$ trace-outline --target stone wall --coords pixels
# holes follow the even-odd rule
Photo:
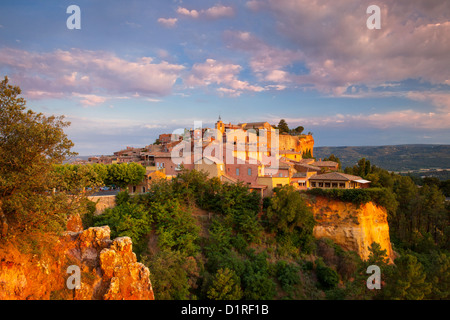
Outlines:
[[[96,210],[95,214],[97,215],[103,213],[103,211],[107,208],[112,208],[116,205],[115,202],[115,195],[111,195],[109,196],[92,196],[88,197],[88,199],[96,203]]]

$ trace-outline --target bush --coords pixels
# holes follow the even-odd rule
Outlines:
[[[317,266],[316,271],[317,278],[319,282],[323,289],[327,290],[335,288],[339,281],[339,277],[337,272],[333,269],[324,265],[321,265]]]
[[[398,204],[392,192],[385,188],[377,188],[355,189],[329,189],[314,188],[306,191],[306,193],[310,195],[326,197],[326,198],[348,202],[352,203],[356,205],[360,205],[371,201],[385,208],[390,212],[394,212],[397,208]]]
[[[279,282],[283,290],[289,293],[293,290],[293,286],[300,282],[300,278],[298,274],[299,268],[293,264],[290,264],[283,260],[277,262],[276,267],[276,275]]]
[[[152,219],[147,208],[140,204],[132,204],[125,202],[113,208],[106,209],[102,215],[96,216],[94,218],[94,226],[99,226],[108,225],[111,230],[111,238],[126,236],[130,237],[133,242],[133,249],[138,256],[146,247],[145,236],[151,231]]]

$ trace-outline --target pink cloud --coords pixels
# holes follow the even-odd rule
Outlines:
[[[346,88],[355,84],[363,84],[374,87],[387,81],[400,81],[411,78],[424,80],[434,84],[450,84],[450,69],[445,67],[450,59],[450,22],[448,16],[450,9],[450,1],[430,1],[408,0],[395,1],[381,0],[376,3],[381,9],[381,30],[369,30],[366,26],[368,3],[340,0],[333,1],[321,0],[312,1],[308,0],[253,0],[247,2],[247,7],[256,13],[264,10],[272,13],[276,20],[276,32],[290,41],[292,45],[297,46],[303,55],[301,59],[310,71],[307,75],[296,76],[289,79],[295,83],[302,85],[308,84],[323,92],[334,94],[345,92],[336,87]],[[251,61],[255,70],[259,63],[264,62],[263,56],[254,51]],[[262,65],[271,65],[269,60]]]
[[[30,92],[32,98],[45,97],[63,94],[67,95],[73,92],[81,94],[96,94],[100,92],[107,93],[111,95],[124,94],[133,94],[137,92],[144,96],[163,96],[169,94],[185,66],[164,62],[154,63],[151,57],[142,57],[132,61],[120,58],[113,54],[108,52],[73,49],[67,51],[61,50],[43,53],[31,52],[16,49],[4,48],[0,50],[0,63],[14,81],[20,85],[26,95]]]
[[[234,16],[234,9],[231,7],[218,4],[207,9],[199,10],[190,10],[186,8],[182,7],[177,7],[177,13],[183,16],[189,17],[194,19],[201,18],[213,19],[228,18]]]
[[[290,74],[282,69],[287,67],[298,61],[301,61],[305,58],[300,50],[294,50],[278,48],[267,44],[256,36],[249,32],[239,31],[226,31],[224,34],[224,39],[230,48],[246,52],[250,55],[249,62],[250,68],[258,77],[262,81],[267,81],[277,83],[283,83],[292,81]]]
[[[160,18],[156,21],[162,25],[168,28],[172,28],[175,27],[178,19],[176,18]]]
[[[198,63],[193,66],[189,75],[185,79],[186,85],[191,87],[196,86],[201,86],[218,85],[221,87],[217,90],[222,93],[227,93],[236,96],[245,91],[256,92],[260,92],[265,90],[263,87],[250,84],[246,81],[239,80],[238,75],[242,68],[240,65],[219,62],[213,59],[208,59],[203,63]]]
[[[322,116],[295,118],[285,118],[286,122],[290,124],[300,123],[305,126],[340,127],[367,128],[367,127],[380,129],[393,128],[410,128],[434,130],[450,128],[450,113],[424,112],[416,111],[409,109],[393,111],[383,113],[361,114],[354,115],[352,114],[339,114],[327,116]],[[275,117],[270,118],[270,122],[277,123],[279,117]]]

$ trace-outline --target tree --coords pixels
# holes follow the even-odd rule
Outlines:
[[[339,171],[341,168],[341,164],[340,159],[333,154],[331,154],[328,158],[324,158],[323,161],[331,161],[336,162],[338,163],[338,167]]]
[[[107,178],[105,182],[109,185],[115,185],[121,188],[125,188],[129,185],[136,185],[142,182],[145,177],[146,172],[145,168],[141,165],[137,163],[122,163],[118,164],[112,164],[107,167],[108,171]]]
[[[302,195],[291,186],[287,185],[277,189],[266,212],[267,226],[271,232],[277,232],[277,236],[282,238],[285,236],[289,237],[289,241],[297,248],[301,248],[304,250],[309,250],[313,239],[312,234],[315,222],[313,215],[310,209],[307,205]]]
[[[385,289],[383,293],[385,298],[397,300],[423,300],[427,295],[431,293],[431,284],[426,281],[426,274],[422,264],[418,261],[416,257],[410,254],[406,254],[399,258],[395,259],[395,263],[396,267],[392,273],[388,275]]]
[[[278,124],[277,128],[279,129],[279,134],[285,133],[289,133],[290,129],[289,129],[288,125],[284,119],[281,119]]]
[[[302,195],[291,186],[286,185],[276,190],[275,194],[272,199],[270,206],[267,209],[267,216],[271,228],[285,233],[292,232],[295,227],[299,227],[304,228],[311,232],[314,225],[314,218]]]
[[[63,121],[65,117],[47,116],[26,109],[26,100],[20,97],[21,91],[19,87],[8,84],[9,80],[6,76],[0,83],[0,215],[1,237],[5,236],[13,229],[18,232],[39,228],[44,229],[60,229],[65,223],[68,205],[76,203],[67,199],[63,193],[54,194],[50,191],[58,186],[58,179],[53,170],[55,164],[60,164],[67,157],[75,155],[71,150],[73,144],[62,130],[71,123]]]
[[[242,290],[240,286],[240,282],[239,278],[234,271],[227,268],[224,269],[220,268],[216,273],[209,288],[207,292],[207,298],[213,300],[238,300],[242,298],[243,294]]]
[[[299,126],[295,128],[294,131],[295,133],[299,135],[302,134],[303,130],[304,132],[304,128],[303,126]]]

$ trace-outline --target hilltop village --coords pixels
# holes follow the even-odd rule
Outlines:
[[[143,182],[138,185],[129,186],[129,193],[144,193],[149,187],[153,180],[161,178],[171,179],[183,169],[205,171],[209,173],[209,178],[218,177],[222,182],[235,183],[241,181],[247,184],[250,189],[259,192],[263,198],[272,194],[273,188],[290,184],[299,190],[305,190],[311,188],[338,188],[345,189],[370,187],[370,181],[365,180],[358,176],[351,175],[338,172],[339,166],[338,162],[317,160],[313,157],[314,147],[314,140],[311,134],[296,134],[284,132],[278,135],[278,139],[274,139],[276,130],[267,122],[241,123],[237,124],[225,123],[219,118],[215,125],[214,131],[209,128],[185,129],[183,134],[161,134],[155,143],[141,148],[128,147],[108,156],[91,157],[81,163],[91,164],[95,163],[108,164],[133,162],[142,164],[146,169],[146,176]],[[179,149],[183,149],[188,156],[179,156]],[[269,158],[273,161],[270,165],[263,160]],[[235,138],[233,143],[229,143],[231,138]],[[222,150],[221,157],[217,156]],[[273,160],[277,161],[274,167]],[[265,132],[265,137],[260,133]]]

